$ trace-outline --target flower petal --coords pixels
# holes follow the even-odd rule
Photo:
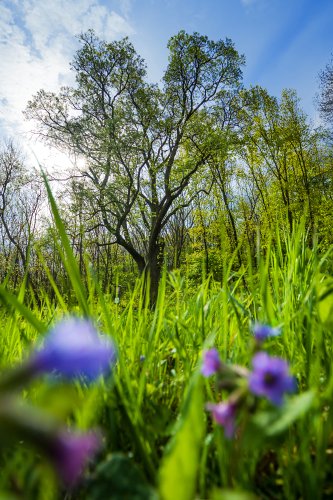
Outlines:
[[[206,377],[208,377],[216,373],[220,370],[222,364],[220,358],[219,353],[216,348],[211,348],[211,349],[204,351],[203,357],[203,361],[201,369],[201,373]]]
[[[70,379],[81,376],[91,381],[95,379],[102,374],[108,372],[112,363],[114,363],[116,358],[116,351],[112,342],[106,337],[102,338],[97,332],[93,325],[89,320],[72,317],[60,322],[50,331],[45,340],[42,349],[34,353],[30,362],[36,373],[42,373],[55,371]]]

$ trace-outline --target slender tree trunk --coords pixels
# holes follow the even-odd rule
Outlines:
[[[145,279],[149,280],[150,286],[149,300],[151,308],[155,307],[157,299],[159,285],[163,264],[164,252],[164,248],[165,244],[163,240],[159,239],[157,242],[153,242],[150,246],[147,256],[147,262],[145,270]]]

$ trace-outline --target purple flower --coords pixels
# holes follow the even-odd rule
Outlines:
[[[59,427],[57,420],[35,408],[24,405],[17,398],[10,396],[2,397],[0,407],[0,427],[5,436],[7,435],[10,439],[19,440],[31,445],[39,451],[53,465],[62,481],[68,486],[72,486],[76,483],[83,471],[85,466],[102,445],[102,435],[98,432],[90,432],[84,433],[70,432],[65,428]]]
[[[55,371],[68,378],[73,378],[82,376],[91,381],[95,379],[100,375],[109,371],[111,364],[115,362],[116,356],[115,347],[108,338],[99,336],[92,323],[88,320],[71,317],[60,322],[50,331],[45,340],[42,348],[34,353],[31,358],[29,363],[34,374]]]
[[[217,404],[209,403],[206,405],[206,409],[212,413],[213,418],[216,423],[224,427],[225,435],[229,439],[233,437],[235,430],[235,421],[236,407],[234,403],[228,402],[221,402]]]
[[[264,396],[274,404],[278,406],[282,404],[284,393],[295,391],[296,387],[295,378],[290,375],[288,363],[283,359],[276,357],[272,357],[264,352],[259,352],[254,356],[252,361],[253,367],[253,371],[249,376],[249,388],[252,393],[258,396]]]
[[[73,486],[77,483],[85,468],[88,462],[99,449],[101,446],[101,437],[97,434],[92,432],[84,434],[72,433],[63,430],[58,432],[49,445],[47,452],[57,472],[63,483],[67,486]]]
[[[203,363],[201,369],[201,373],[206,377],[208,377],[214,374],[220,370],[222,364],[220,359],[219,354],[216,348],[211,348],[211,349],[204,351],[203,358]]]
[[[268,338],[269,337],[273,337],[277,336],[281,333],[279,328],[274,328],[268,325],[257,323],[256,322],[253,326],[253,333],[255,338],[258,342],[262,342]]]

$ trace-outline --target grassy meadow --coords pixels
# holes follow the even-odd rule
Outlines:
[[[57,246],[71,283],[65,297],[52,281],[56,298],[52,301],[41,289],[39,298],[34,296],[23,281],[17,293],[7,291],[5,282],[0,288],[1,364],[3,376],[10,367],[18,366],[54,322],[69,314],[92,317],[99,331],[113,339],[117,347],[117,361],[110,376],[89,385],[79,379],[71,383],[49,376],[38,378],[25,387],[1,392],[0,405],[6,405],[9,397],[19,399],[23,416],[30,411],[42,412],[65,425],[85,431],[98,428],[103,436],[103,444],[74,488],[64,488],[46,457],[28,441],[3,428],[0,485],[1,499],[79,499],[133,498],[140,499],[245,499],[297,498],[308,499],[333,498],[332,462],[333,458],[332,351],[333,280],[330,274],[332,253],[322,255],[315,241],[309,241],[302,224],[290,236],[276,235],[257,256],[256,268],[249,264],[237,273],[232,272],[232,259],[226,262],[220,282],[203,273],[201,286],[194,286],[185,274],[164,272],[155,309],[149,308],[142,282],[138,281],[134,290],[121,298],[119,304],[114,303],[114,298],[101,292],[93,271],[87,262],[87,279],[83,282],[56,207],[53,202],[53,210],[57,231]],[[238,417],[237,430],[232,439],[226,437],[221,426],[213,422],[205,407],[206,402],[224,400],[227,396],[226,389],[215,384],[214,377],[204,378],[200,372],[203,351],[215,346],[226,364],[250,368],[254,342],[251,326],[255,321],[281,328],[281,335],[266,340],[264,348],[269,354],[286,359],[297,382],[297,392],[287,396],[283,405],[277,408],[264,398],[248,404]]]

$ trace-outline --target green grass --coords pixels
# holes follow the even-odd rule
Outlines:
[[[142,283],[138,282],[130,298],[117,305],[102,293],[87,262],[87,284],[83,282],[51,193],[50,199],[58,234],[58,248],[71,284],[72,301],[69,305],[54,283],[55,302],[41,291],[38,303],[28,294],[24,282],[17,294],[10,293],[4,286],[0,287],[1,308],[0,313],[0,347],[2,368],[18,363],[39,339],[53,322],[69,312],[92,316],[101,331],[115,339],[119,355],[112,379],[87,387],[78,382],[72,386],[40,380],[23,392],[23,397],[31,404],[53,413],[60,421],[84,429],[100,427],[104,436],[104,447],[77,490],[67,493],[66,498],[105,498],[106,492],[112,492],[111,498],[137,498],[189,499],[196,498],[268,498],[331,498],[333,494],[332,462],[333,452],[333,409],[331,405],[333,390],[332,364],[333,278],[325,272],[330,263],[330,253],[322,256],[315,243],[308,241],[304,227],[300,225],[291,236],[275,235],[274,244],[268,242],[264,255],[258,255],[256,270],[250,263],[237,273],[232,272],[232,258],[226,263],[222,283],[207,276],[195,291],[181,271],[163,275],[156,308],[153,312],[144,300]],[[213,382],[203,379],[199,372],[202,349],[215,345],[225,361],[251,367],[251,341],[250,322],[256,320],[281,327],[282,334],[266,342],[268,352],[289,360],[298,382],[298,395],[291,396],[283,411],[274,411],[265,403],[254,418],[245,415],[241,434],[232,441],[225,439],[222,429],[212,423],[204,408],[205,401],[219,399]],[[16,443],[14,437],[9,446],[4,446],[1,457],[0,490],[6,498],[53,499],[62,495],[51,470],[40,456],[23,443]]]

